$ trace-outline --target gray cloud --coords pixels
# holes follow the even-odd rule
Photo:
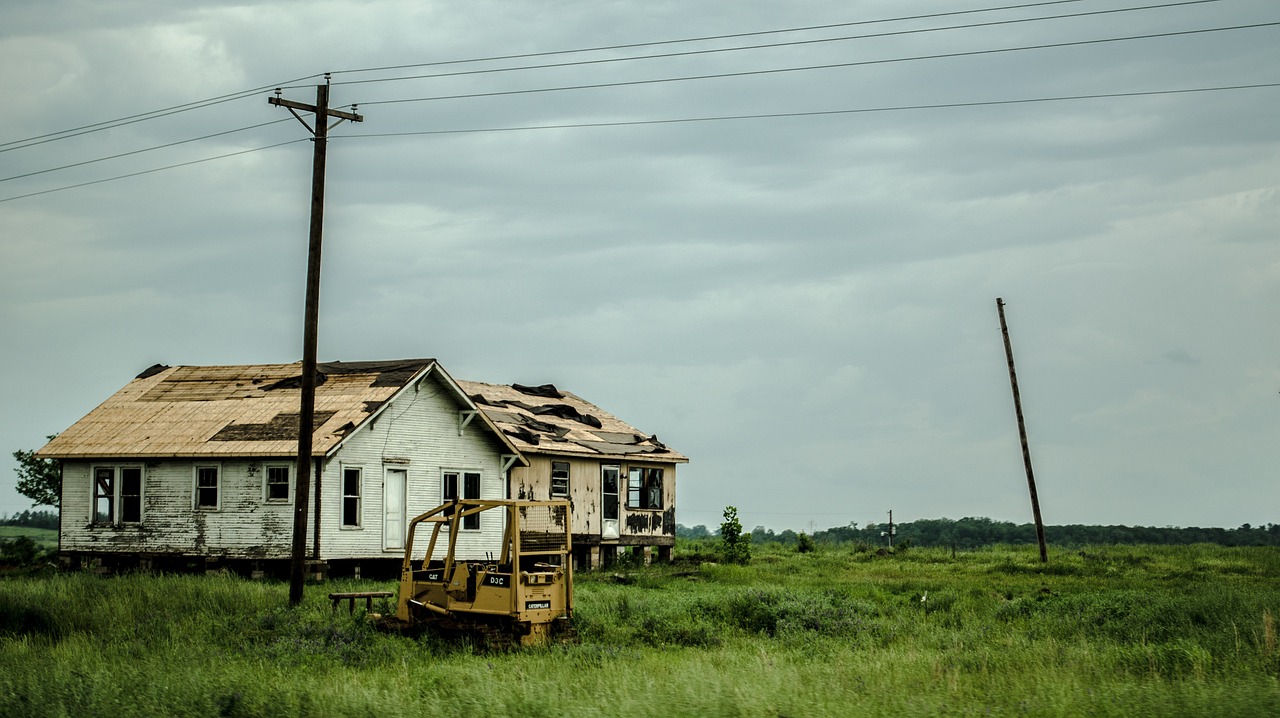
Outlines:
[[[1253,1],[590,67],[334,86],[335,103],[360,102],[366,123],[336,127],[330,155],[320,354],[328,360],[436,356],[459,378],[557,383],[600,404],[693,457],[680,474],[680,522],[715,524],[724,505],[737,504],[746,524],[799,527],[899,518],[976,515],[1023,521],[1029,512],[993,298],[1006,298],[1046,520],[1052,521],[1236,526],[1273,520],[1257,512],[1280,499],[1273,477],[1278,334],[1267,310],[1280,300],[1280,261],[1272,243],[1279,228],[1277,89],[761,120],[396,137],[347,135],[870,108],[1272,82],[1275,28],[807,72],[460,100],[373,105],[385,100],[859,61],[1273,21],[1271,4]],[[310,152],[305,143],[0,205],[1,435],[12,452],[70,424],[149,364],[291,361],[298,357]],[[196,7],[62,1],[11,8],[0,31],[0,61],[8,68],[2,142],[323,72],[891,17],[932,9],[887,2],[846,5],[823,0],[745,7],[739,3],[397,3],[203,3]],[[278,119],[290,121],[130,158],[0,183],[0,198],[302,138],[304,130],[263,96],[2,154],[5,177]],[[826,31],[828,36],[925,26],[927,22]],[[0,512],[24,509],[22,498],[0,486]],[[462,70],[462,65],[402,70],[403,75]],[[285,94],[309,102],[313,79]],[[393,73],[336,74],[336,83]],[[1053,12],[1098,9],[1083,2]]]

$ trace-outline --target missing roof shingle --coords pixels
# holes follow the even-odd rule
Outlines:
[[[265,423],[230,423],[209,439],[209,441],[272,441],[297,440],[299,435],[300,413],[279,413]],[[332,411],[316,411],[314,415],[314,427],[318,428],[336,413]]]

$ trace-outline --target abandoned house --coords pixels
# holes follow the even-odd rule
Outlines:
[[[300,399],[300,363],[279,365],[151,367],[42,448],[37,455],[63,463],[60,552],[67,562],[146,567],[202,562],[277,571],[290,559]],[[423,359],[389,362],[323,363],[318,366],[308,525],[308,559],[339,574],[359,573],[359,565],[397,564],[403,550],[408,519],[451,498],[502,498],[506,492],[506,471],[524,461],[509,438],[482,415],[438,362]],[[479,555],[500,543],[504,526],[481,524],[473,515],[476,525],[466,527],[466,549]]]
[[[540,500],[566,498],[571,502],[572,535],[575,564],[586,569],[608,565],[627,551],[646,562],[653,558],[669,562],[675,537],[676,464],[687,462],[687,458],[663,445],[655,435],[645,434],[583,399],[551,386],[497,385],[460,380],[459,384],[482,413],[508,436],[528,462],[511,468],[508,474],[510,497]]]
[[[549,386],[535,388],[457,382],[433,359],[318,364],[308,512],[308,558],[317,571],[343,575],[398,570],[409,519],[452,498],[568,498],[572,501],[575,564],[598,567],[626,548],[645,558],[669,558],[674,539],[675,464],[688,460],[589,403]],[[67,563],[130,567],[228,566],[248,570],[282,572],[290,559],[302,367],[299,363],[243,366],[153,366],[36,452],[39,457],[62,461],[60,553]],[[504,527],[471,515],[460,550],[477,558],[499,546]]]

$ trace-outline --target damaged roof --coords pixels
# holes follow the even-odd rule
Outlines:
[[[38,456],[63,459],[80,458],[210,456],[289,456],[297,454],[301,389],[301,363],[267,365],[151,367],[41,449]],[[457,385],[432,358],[381,362],[319,363],[315,398],[314,456],[325,456],[411,382],[435,369],[449,386]],[[466,396],[459,391],[459,403],[471,408]]]
[[[645,459],[666,462],[688,462],[687,458],[661,443],[655,435],[646,434],[577,396],[549,384],[537,386],[500,385],[458,380],[459,385],[476,405],[512,442],[522,453],[539,453],[628,460]]]

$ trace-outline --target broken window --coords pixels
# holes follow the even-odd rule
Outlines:
[[[290,498],[290,467],[286,465],[266,466],[265,475],[266,479],[266,500],[272,502],[287,502]]]
[[[343,474],[342,525],[346,527],[361,527],[361,503],[362,471],[361,467],[344,467]]]
[[[563,497],[567,497],[569,493],[569,462],[552,461],[552,465],[550,483],[550,495],[552,498]]]
[[[195,508],[200,509],[218,510],[220,504],[220,471],[218,466],[196,466],[195,471],[196,475],[195,498]]]
[[[616,465],[603,465],[601,469],[602,489],[602,518],[608,520],[615,520],[619,518],[619,489],[620,467]]]
[[[111,467],[97,467],[94,471],[94,523],[114,524],[115,488],[115,469]]]
[[[481,475],[477,472],[446,471],[443,475],[442,497],[445,502],[459,498],[466,499],[480,499],[480,491]],[[480,516],[478,512],[464,517],[461,528],[465,530],[480,530]],[[459,487],[463,491],[459,495]]]
[[[100,524],[140,523],[141,519],[142,501],[142,468],[137,466],[130,467],[98,466],[93,469],[94,482],[93,497],[93,523]]]
[[[642,467],[630,467],[628,481],[628,508],[637,509],[663,509],[663,472],[662,468]]]
[[[119,523],[137,523],[141,521],[142,477],[142,469],[138,467],[120,467],[119,498]]]

